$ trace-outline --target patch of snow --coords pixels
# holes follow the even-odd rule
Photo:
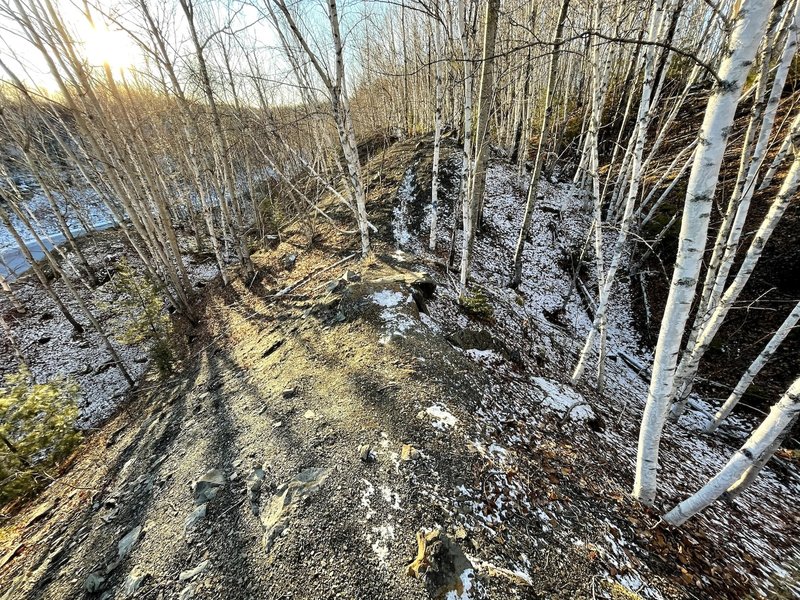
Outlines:
[[[438,323],[434,320],[426,313],[420,312],[420,321],[424,324],[435,333],[441,333],[441,328]]]
[[[400,501],[398,493],[393,491],[387,486],[380,486],[381,494],[385,502],[391,506],[391,508],[398,510],[401,508]]]
[[[383,290],[372,294],[371,298],[373,302],[383,307],[388,308],[397,306],[402,303],[406,295],[402,293],[389,290]]]
[[[472,349],[468,349],[463,352],[477,362],[486,362],[491,363],[504,360],[498,353],[491,349],[484,350]]]
[[[413,296],[408,294],[386,290],[372,294],[371,298],[375,303],[384,308],[379,315],[385,326],[386,332],[379,339],[380,345],[386,345],[398,337],[405,337],[405,333],[414,328],[417,324],[417,320],[405,312],[401,312],[404,304],[410,305],[414,303]]]
[[[433,418],[432,424],[434,428],[444,431],[455,426],[458,421],[458,419],[443,406],[439,404],[435,404],[425,409],[425,412]]]
[[[365,509],[366,514],[365,517],[368,521],[375,513],[371,506],[370,497],[374,494],[375,490],[374,486],[370,481],[366,479],[361,480],[367,485],[366,489],[362,492],[361,497],[361,504]]]
[[[473,586],[473,582],[474,570],[469,568],[463,571],[460,576],[461,588],[462,590],[460,594],[455,590],[449,591],[445,597],[448,600],[470,600],[469,592]]]
[[[405,173],[403,181],[397,193],[399,204],[394,208],[393,213],[392,227],[394,238],[398,245],[398,248],[409,244],[412,240],[412,236],[408,229],[409,214],[408,213],[408,206],[412,199],[414,180],[414,168],[412,165]]]
[[[377,536],[371,546],[381,564],[386,566],[390,551],[390,546],[395,537],[395,533],[394,526],[390,524],[386,524],[372,529],[373,533]]]
[[[533,382],[546,394],[542,400],[542,405],[555,411],[563,417],[568,414],[570,419],[576,421],[585,421],[595,417],[594,412],[591,407],[587,404],[582,395],[570,387],[561,385],[557,382],[549,379],[538,377],[534,377]]]

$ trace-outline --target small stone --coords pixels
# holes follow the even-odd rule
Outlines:
[[[304,418],[310,420],[315,418],[316,417],[316,413],[312,410],[308,410],[303,414]]]
[[[91,373],[93,369],[93,368],[90,364],[85,364],[75,372],[75,374],[80,375],[87,375]]]
[[[206,517],[206,504],[204,503],[196,508],[186,519],[184,525],[184,530],[187,531],[191,530],[195,525]]]
[[[144,580],[147,576],[147,574],[142,572],[138,567],[134,567],[125,580],[123,584],[123,591],[124,597],[128,597],[134,595],[141,585]]]
[[[358,448],[358,454],[361,461],[366,462],[374,462],[377,457],[370,444],[361,444]]]
[[[474,572],[474,567],[459,545],[438,530],[434,530],[426,534],[419,532],[417,536],[417,555],[406,571],[408,575],[417,578],[423,578],[429,594],[433,598],[456,597],[463,597],[465,590],[465,577]]]
[[[328,293],[333,293],[339,290],[343,287],[343,281],[338,279],[336,280],[331,280],[326,284],[325,288]]]
[[[141,535],[142,527],[138,526],[131,530],[122,538],[118,544],[118,556],[119,560],[124,559],[130,552],[133,547],[138,541]]]
[[[260,467],[255,467],[246,480],[246,485],[247,495],[251,506],[251,510],[254,515],[258,515],[259,511],[259,504],[258,504],[260,493],[266,474],[264,470]]]
[[[283,267],[287,270],[291,270],[294,268],[297,258],[297,254],[287,254],[282,260]]]
[[[275,421],[272,423],[272,427],[274,428],[278,428],[282,426],[283,425],[282,421]]]
[[[288,533],[287,529],[289,520],[297,504],[305,500],[308,495],[322,485],[330,473],[330,469],[323,468],[309,467],[296,475],[293,479],[279,486],[272,498],[265,505],[265,509],[261,512],[260,519],[265,531],[261,541],[266,552],[270,551],[277,538]]]
[[[87,592],[91,594],[101,590],[105,582],[105,578],[98,571],[90,573],[85,582],[84,586]]]
[[[357,273],[349,269],[344,271],[343,278],[346,282],[351,283],[356,282],[361,280],[361,276]]]
[[[420,451],[408,444],[403,444],[401,451],[401,455],[400,457],[402,461],[406,461],[415,460],[420,457]]]
[[[286,399],[293,398],[296,394],[296,388],[293,387],[284,389],[282,393],[282,397]]]
[[[194,568],[189,570],[182,571],[179,576],[179,581],[184,581],[192,579],[198,575],[202,573],[208,568],[210,564],[210,560],[204,560]]]
[[[218,469],[211,469],[204,474],[201,478],[194,483],[193,487],[194,501],[196,506],[203,504],[214,498],[225,482],[225,477],[223,472]]]
[[[194,586],[190,584],[179,593],[178,600],[188,600],[194,596]]]

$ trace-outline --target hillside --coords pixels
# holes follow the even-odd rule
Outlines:
[[[205,287],[188,351],[174,377],[160,382],[151,371],[116,416],[91,434],[64,471],[32,504],[19,511],[3,526],[0,571],[2,598],[358,598],[701,598],[792,597],[796,589],[799,471],[796,462],[772,460],[756,483],[731,507],[713,506],[680,529],[668,528],[653,511],[629,499],[639,422],[647,388],[649,352],[637,333],[635,309],[624,285],[616,288],[609,314],[609,360],[605,394],[566,382],[591,322],[585,301],[571,285],[570,257],[584,244],[589,219],[571,183],[545,182],[526,251],[524,284],[515,292],[507,287],[512,246],[524,203],[514,169],[502,161],[491,162],[487,184],[486,219],[476,245],[473,278],[481,298],[468,313],[458,302],[457,279],[445,269],[449,227],[442,227],[437,254],[426,248],[430,146],[425,139],[410,139],[373,158],[368,169],[371,220],[379,228],[372,257],[358,260],[353,238],[322,222],[310,247],[299,224],[273,248],[253,255],[258,276]],[[723,437],[699,436],[702,420],[692,415],[664,434],[659,509],[670,506],[702,485],[727,459],[753,424],[748,417],[735,417]],[[447,537],[432,538],[425,557],[430,563],[425,583],[405,574],[418,551],[417,533],[438,530]],[[443,158],[451,173],[458,165],[457,149],[448,143]],[[446,223],[456,192],[452,182],[443,187]]]

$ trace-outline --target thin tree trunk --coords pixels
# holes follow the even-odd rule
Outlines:
[[[642,174],[641,169],[643,152],[651,113],[656,62],[658,57],[656,46],[652,45],[646,50],[643,88],[638,111],[636,130],[637,137],[631,153],[631,180],[627,196],[621,225],[608,271],[604,274],[593,324],[588,334],[572,376],[572,381],[576,382],[583,374],[589,355],[594,347],[595,336],[599,336],[601,351],[598,363],[598,373],[602,375],[604,368],[606,333],[607,309],[617,270],[622,259],[633,216],[633,212]],[[662,2],[655,7],[651,18],[649,40],[657,40],[661,29],[664,9]],[[598,385],[602,388],[603,384],[600,380]]]
[[[738,480],[726,490],[722,497],[727,501],[733,501],[745,491],[756,479],[758,475],[781,446],[786,438],[792,430],[798,420],[798,416],[796,413],[794,417],[788,424],[775,438],[766,450],[749,466]]]
[[[704,144],[698,146],[686,194],[677,258],[656,348],[651,380],[640,430],[633,496],[646,504],[652,504],[656,495],[659,446],[673,387],[678,352],[696,288],[705,245],[711,208],[724,152],[743,86],[755,56],[759,41],[763,36],[772,5],[771,0],[744,0],[736,14],[732,15],[729,49],[719,69],[719,76],[724,85],[715,87],[709,100],[700,134]]]
[[[780,345],[791,332],[800,320],[800,302],[798,302],[779,328],[774,334],[765,347],[747,369],[729,396],[714,416],[713,420],[707,425],[706,432],[711,433],[717,430],[720,424],[733,410],[756,377],[771,358]]]
[[[680,503],[663,517],[666,522],[672,525],[680,525],[711,504],[731,488],[735,489],[750,468],[758,469],[757,464],[763,456],[770,456],[776,449],[775,443],[794,420],[800,412],[800,377],[790,387],[780,401],[773,406],[768,416],[752,433],[746,442],[731,458],[728,462],[706,485],[693,495]]]
[[[434,125],[434,140],[432,164],[431,201],[431,215],[429,247],[433,252],[436,248],[438,228],[438,202],[439,180],[440,153],[442,126],[442,103],[443,99],[442,78],[444,55],[443,29],[437,19],[434,24],[434,30],[433,34],[436,51],[435,62],[435,102]]]
[[[552,51],[549,58],[548,74],[545,95],[544,113],[534,166],[528,189],[525,211],[514,253],[510,287],[515,288],[519,286],[522,280],[522,264],[524,247],[530,226],[533,211],[537,201],[539,181],[546,152],[547,144],[550,134],[555,88],[555,82],[559,58],[563,44],[563,32],[569,6],[571,0],[561,0],[561,4],[557,24],[552,39]]]
[[[500,0],[488,0],[485,15],[483,50],[480,81],[478,111],[475,140],[475,157],[469,193],[465,198],[464,214],[465,218],[462,245],[462,252],[460,280],[463,295],[469,275],[475,234],[479,226],[485,186],[489,139],[488,132],[489,115],[493,96],[494,56]]]
[[[796,154],[795,159],[790,170],[787,174],[781,189],[764,218],[749,247],[735,278],[728,287],[714,309],[705,321],[703,327],[697,337],[693,347],[684,355],[678,368],[675,384],[675,388],[678,392],[670,411],[671,418],[677,419],[685,408],[691,388],[701,360],[710,345],[728,313],[746,285],[772,233],[788,207],[800,184],[800,154]]]

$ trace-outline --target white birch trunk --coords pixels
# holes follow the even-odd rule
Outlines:
[[[692,164],[694,159],[694,149],[697,143],[696,139],[689,148],[693,150],[686,160],[676,176],[672,180],[668,186],[662,193],[645,216],[641,220],[640,227],[646,225],[655,215],[657,210],[663,203],[680,180]],[[642,206],[645,206],[650,202],[646,199]],[[653,191],[648,197],[649,199],[656,190],[655,186]]]
[[[459,195],[461,204],[462,233],[465,245],[468,233],[472,231],[472,212],[469,208],[469,198],[471,175],[472,147],[472,140],[473,68],[469,46],[466,0],[458,0],[458,22],[461,47],[462,61],[464,73],[463,133],[462,176]],[[466,295],[466,281],[464,265],[462,265],[460,283],[460,295]],[[453,226],[453,234],[451,240],[451,257],[455,251],[455,238],[457,227],[457,218]]]
[[[683,412],[696,374],[701,360],[723,323],[725,318],[748,282],[768,240],[790,203],[800,184],[800,154],[796,154],[795,159],[784,181],[780,191],[763,220],[750,245],[737,274],[705,322],[690,352],[684,356],[678,369],[675,385],[678,395],[670,411],[671,417],[676,420]]]
[[[790,313],[762,351],[750,365],[741,378],[727,399],[716,413],[713,419],[706,428],[706,432],[711,433],[715,431],[723,420],[731,413],[755,378],[772,357],[777,349],[797,324],[800,320],[800,301]]]
[[[434,140],[432,164],[431,207],[431,215],[429,247],[433,252],[436,248],[437,235],[438,207],[439,171],[442,124],[442,75],[444,56],[444,45],[442,39],[442,28],[438,20],[434,23],[434,42],[436,50],[435,61],[435,101],[434,124]]]
[[[716,86],[710,98],[699,135],[703,142],[698,147],[688,184],[676,263],[656,348],[651,381],[640,430],[633,496],[646,504],[652,504],[656,495],[659,445],[673,388],[675,370],[682,337],[695,293],[707,236],[709,218],[721,164],[740,95],[764,32],[772,4],[771,0],[744,0],[737,13],[732,16],[729,50],[719,69],[719,76],[723,84]]]
[[[463,295],[465,291],[470,269],[474,239],[479,222],[485,185],[488,151],[488,124],[493,92],[493,67],[500,0],[488,0],[486,7],[483,48],[479,89],[479,98],[475,137],[475,157],[468,194],[464,199],[464,231],[462,243],[462,253],[460,279]]]
[[[702,488],[693,495],[680,503],[662,518],[671,525],[680,525],[711,504],[737,483],[753,464],[770,451],[775,441],[785,430],[800,412],[800,377],[791,386],[779,402],[774,405],[765,419],[752,433],[744,445],[735,453],[724,467]]]
[[[638,111],[636,131],[637,137],[631,155],[632,174],[619,233],[615,245],[608,272],[603,275],[598,304],[592,327],[588,334],[572,376],[573,383],[580,379],[584,371],[588,358],[594,347],[595,338],[599,335],[601,351],[598,363],[598,374],[602,375],[604,368],[604,352],[606,337],[607,308],[616,274],[623,255],[633,215],[633,211],[641,178],[642,159],[650,115],[657,54],[655,44],[647,48],[645,59],[645,70],[643,88]],[[651,19],[648,40],[656,40],[662,25],[664,6],[660,1],[656,6]],[[600,379],[597,383],[601,389],[604,383]]]
[[[532,215],[537,199],[539,180],[546,153],[547,142],[550,136],[554,92],[558,62],[563,43],[563,31],[570,0],[562,0],[557,24],[553,37],[553,48],[549,60],[545,99],[544,113],[535,162],[528,189],[525,211],[514,253],[511,283],[511,287],[517,287],[521,283],[522,273],[522,257]]]
[[[796,2],[787,31],[787,36],[770,92],[765,104],[762,99],[765,93],[771,53],[770,40],[765,40],[760,77],[756,90],[758,100],[746,136],[741,169],[731,202],[731,206],[718,236],[704,286],[695,326],[699,331],[704,319],[717,304],[732,267],[755,188],[755,180],[764,158],[788,71],[797,49],[797,11],[799,7]],[[754,132],[761,121],[757,137]],[[773,14],[773,19],[777,20],[777,15]]]
[[[769,187],[777,171],[788,155],[790,151],[795,149],[794,145],[792,141],[792,136],[787,136],[784,139],[775,157],[769,167],[758,189],[763,190]],[[800,130],[800,111],[791,122],[790,130]]]
[[[798,419],[798,413],[794,417],[778,436],[777,435],[773,441],[765,451],[749,466],[738,480],[725,491],[723,499],[730,501],[735,499],[753,483],[763,468],[780,448],[784,440],[792,430]]]

